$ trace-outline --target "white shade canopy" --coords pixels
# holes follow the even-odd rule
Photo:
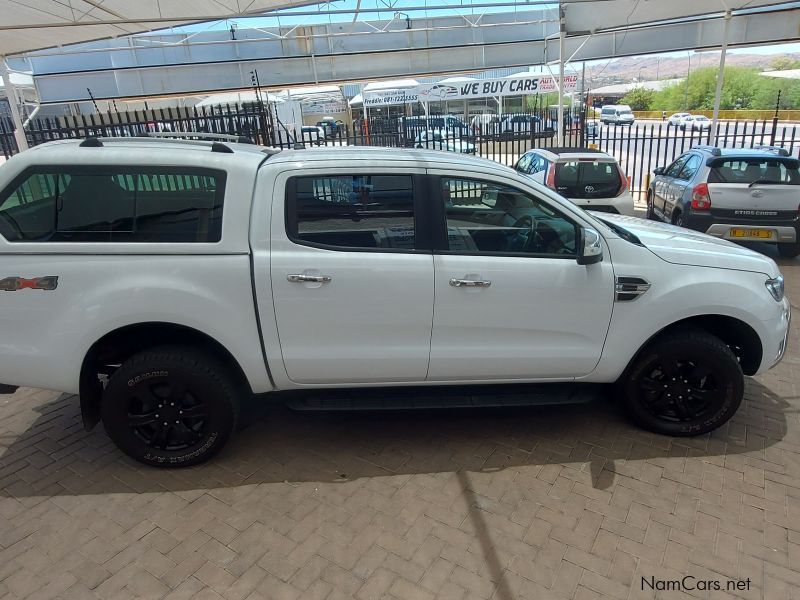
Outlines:
[[[222,104],[243,104],[256,102],[258,99],[255,91],[249,90],[245,91],[232,92],[210,95],[205,98],[196,104],[197,107],[210,106],[216,106]],[[268,102],[284,102],[285,98],[262,92],[260,100]]]
[[[116,37],[194,22],[238,17],[262,13],[268,10],[315,4],[308,0],[78,0],[64,1],[60,0],[0,0],[0,55],[9,55],[39,49],[99,39]]]
[[[787,0],[712,0],[560,0],[565,9],[567,35],[583,32],[593,32],[653,22],[694,19],[702,16],[725,12],[726,7],[733,11],[787,5]]]

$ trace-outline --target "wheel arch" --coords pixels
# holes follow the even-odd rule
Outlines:
[[[98,375],[146,348],[167,344],[187,345],[199,348],[207,352],[223,364],[230,367],[235,377],[249,390],[250,385],[243,369],[230,350],[217,340],[205,333],[191,327],[169,322],[145,322],[122,326],[108,332],[94,342],[87,351],[81,364],[79,380],[79,396],[84,427],[88,430],[95,426],[100,420],[100,404],[102,399],[103,385]]]
[[[705,314],[688,317],[674,322],[663,327],[648,338],[640,347],[628,363],[621,377],[625,377],[631,367],[647,347],[663,336],[682,330],[702,330],[719,338],[729,347],[739,360],[744,375],[752,375],[756,373],[761,363],[763,355],[763,347],[760,336],[750,325],[738,318],[719,314]]]

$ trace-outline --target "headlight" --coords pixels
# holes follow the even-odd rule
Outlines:
[[[784,294],[784,279],[782,275],[780,275],[775,278],[769,279],[765,282],[765,286],[775,300],[779,302],[783,300]]]

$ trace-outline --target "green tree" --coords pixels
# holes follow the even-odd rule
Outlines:
[[[632,110],[639,111],[649,110],[656,95],[655,91],[642,87],[636,87],[631,90],[622,98],[620,103],[631,106]]]
[[[787,56],[779,56],[770,61],[770,70],[788,70],[793,69],[800,68],[800,61],[791,58]]]
[[[651,108],[671,111],[682,110],[709,110],[713,108],[718,69],[711,67],[694,70],[688,79],[667,87],[655,95]],[[757,93],[763,84],[764,77],[753,69],[738,67],[726,67],[720,105],[721,109],[742,109],[751,108]]]

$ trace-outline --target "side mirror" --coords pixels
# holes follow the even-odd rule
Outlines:
[[[665,167],[656,167],[653,171],[654,175],[658,176],[663,175],[665,171]]]
[[[580,227],[578,234],[578,244],[577,263],[580,265],[588,265],[597,263],[603,261],[603,254],[601,236],[597,231],[591,228],[584,227]]]

